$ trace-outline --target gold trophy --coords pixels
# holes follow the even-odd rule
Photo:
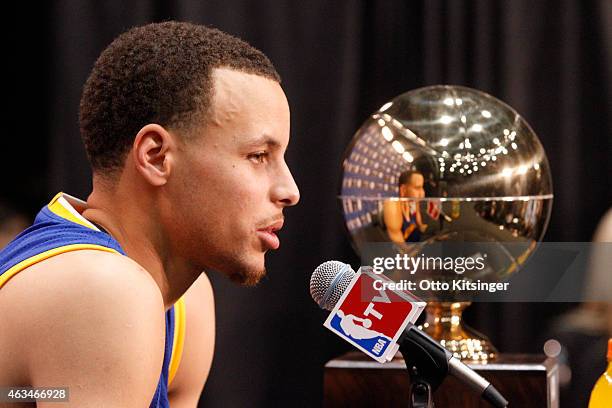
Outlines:
[[[367,119],[352,139],[343,159],[340,198],[346,226],[355,249],[362,257],[362,263],[370,262],[374,256],[423,258],[419,268],[388,271],[388,276],[397,281],[409,276],[437,282],[449,282],[459,277],[470,285],[479,282],[500,282],[519,270],[535,249],[544,234],[550,215],[553,195],[549,164],[538,137],[524,119],[509,106],[488,94],[467,87],[438,85],[418,89],[400,95],[384,105]],[[472,300],[461,290],[436,291],[422,288],[414,293],[428,301],[427,319],[422,328],[463,361],[485,363],[494,359],[497,351],[486,337],[463,324],[462,313]],[[485,259],[480,270],[460,271],[457,265],[441,268],[435,260],[448,249],[456,256],[439,259]],[[432,258],[433,265],[423,265]]]

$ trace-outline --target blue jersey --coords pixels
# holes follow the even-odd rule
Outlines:
[[[401,231],[405,242],[420,242],[421,238],[421,232],[419,227],[416,221],[417,217],[416,208],[413,212],[409,205],[407,211],[408,215],[404,215],[404,210],[402,210],[402,222]]]
[[[11,278],[31,265],[57,255],[71,251],[87,249],[98,250],[126,255],[116,240],[80,215],[85,206],[84,202],[60,192],[53,200],[38,213],[33,224],[21,233],[0,252],[0,289]],[[182,353],[185,328],[185,313],[184,302],[182,298],[165,313],[166,326],[165,349],[162,370],[155,393],[152,397],[151,408],[169,408],[167,387],[175,375]]]

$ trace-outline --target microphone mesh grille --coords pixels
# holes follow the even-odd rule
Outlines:
[[[348,287],[355,273],[349,265],[339,261],[327,261],[317,267],[311,276],[310,285],[310,292],[313,299],[321,308],[328,310],[332,310],[342,295]]]

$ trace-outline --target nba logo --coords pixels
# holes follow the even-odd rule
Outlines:
[[[324,326],[358,348],[377,361],[383,363],[391,359],[397,349],[395,345],[397,340],[408,323],[414,322],[423,310],[426,304],[408,292],[403,291],[381,290],[375,289],[374,281],[392,282],[387,278],[373,273],[370,268],[361,268],[356,274],[351,283],[326,320]]]

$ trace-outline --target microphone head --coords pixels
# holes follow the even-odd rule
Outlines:
[[[314,301],[323,309],[332,310],[342,295],[348,287],[355,274],[351,266],[339,261],[327,261],[318,266],[312,274],[310,282],[310,293]]]

